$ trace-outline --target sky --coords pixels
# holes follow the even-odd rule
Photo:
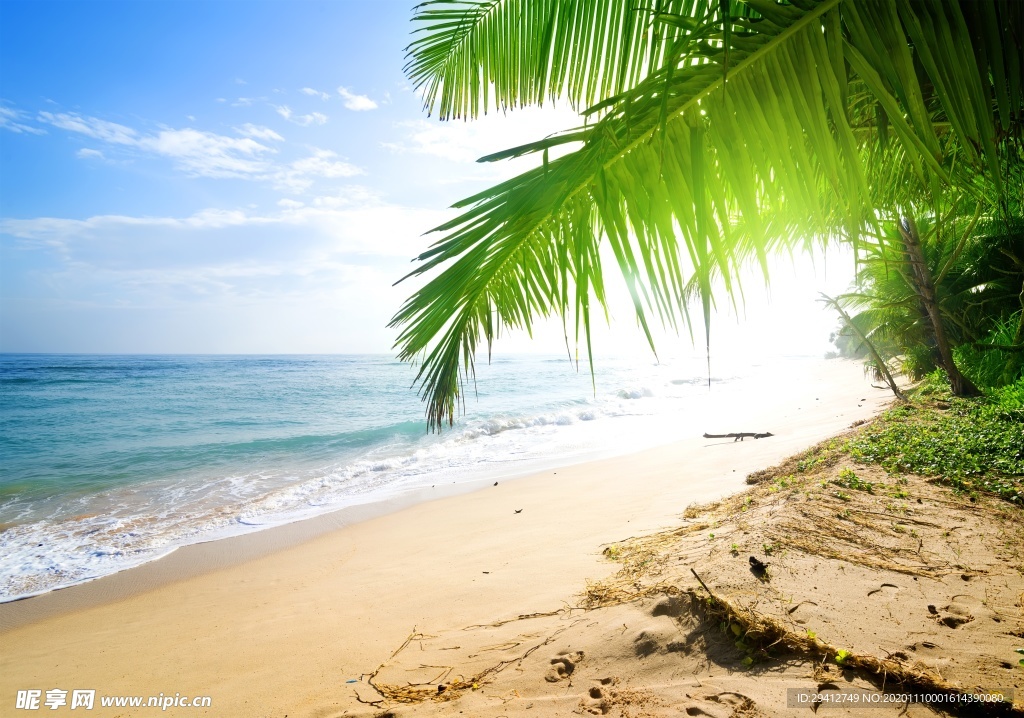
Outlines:
[[[470,121],[441,122],[425,114],[420,97],[403,75],[404,49],[410,40],[412,6],[410,2],[346,0],[197,0],[110,2],[98,0],[0,0],[0,352],[151,353],[390,353],[396,333],[385,326],[411,289],[394,283],[412,268],[410,261],[434,240],[427,231],[453,216],[452,203],[533,166],[534,158],[480,165],[477,157],[580,124],[567,107],[530,108]],[[725,306],[715,320],[716,346],[732,351],[785,346],[796,353],[825,351],[836,320],[815,303],[817,291],[842,292],[853,274],[849,257],[837,254],[826,258],[778,258],[770,291],[754,280],[739,311]],[[624,291],[613,286],[612,327],[598,332],[596,350],[646,349]],[[513,334],[498,343],[506,352],[565,351],[560,326],[549,322],[533,338]]]

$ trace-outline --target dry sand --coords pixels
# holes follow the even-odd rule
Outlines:
[[[819,626],[820,638],[865,652],[920,650],[919,657],[980,665],[1005,647],[986,632],[980,652],[953,659],[951,649],[969,633],[940,622],[950,615],[971,614],[976,635],[1004,620],[1003,633],[1021,629],[1011,593],[1021,588],[1019,572],[978,581],[961,579],[966,570],[879,580],[892,566],[849,564],[794,552],[774,566],[771,583],[759,582],[742,565],[749,547],[769,538],[775,509],[765,500],[756,527],[737,528],[735,517],[743,508],[725,501],[714,516],[679,521],[687,505],[719,499],[745,489],[743,478],[877,413],[892,396],[871,386],[857,364],[834,360],[808,375],[784,377],[755,405],[735,406],[735,424],[708,431],[773,431],[774,438],[738,442],[687,437],[672,445],[634,455],[571,466],[416,505],[327,531],[352,519],[327,518],[277,533],[272,532],[180,550],[167,559],[99,581],[0,607],[0,714],[9,715],[18,689],[93,688],[99,695],[210,695],[212,709],[168,709],[165,715],[270,716],[497,715],[558,716],[586,712],[614,715],[806,715],[809,708],[786,709],[785,687],[815,687],[807,657],[742,666],[744,654],[703,620],[684,567],[698,566],[713,590],[754,602],[769,614],[787,610],[791,625]],[[878,624],[877,618],[902,600],[913,601],[914,624]],[[90,715],[155,715],[160,709],[97,708]],[[404,694],[436,692],[444,684],[440,699],[409,705],[398,702]],[[741,561],[736,561],[724,536],[746,530]],[[385,701],[369,682],[405,687]],[[643,551],[625,539],[660,532]],[[650,596],[622,604],[623,585]],[[943,642],[921,638],[939,630],[962,632]],[[668,579],[677,588],[661,598],[651,588]],[[977,563],[1005,561],[991,551],[970,558]],[[975,533],[999,529],[966,523],[958,530]],[[954,679],[985,674],[960,666]],[[592,605],[614,604],[585,612],[589,581]],[[690,531],[696,520],[722,526]],[[896,710],[871,709],[870,715],[896,715]],[[998,588],[998,607],[985,597]],[[836,565],[850,573],[838,582]],[[871,685],[854,677],[848,685]],[[828,706],[823,714],[845,714]]]

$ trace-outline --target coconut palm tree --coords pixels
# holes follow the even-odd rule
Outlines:
[[[528,154],[538,155],[536,168],[459,202],[463,214],[435,230],[443,236],[421,255],[413,275],[428,278],[394,316],[400,358],[421,363],[418,378],[432,428],[452,422],[482,341],[489,344],[502,328],[530,328],[539,317],[560,315],[574,341],[584,340],[589,358],[592,314],[607,303],[601,245],[608,247],[629,292],[637,319],[653,348],[651,320],[675,329],[687,319],[687,301],[700,300],[708,343],[713,279],[733,295],[739,267],[779,249],[844,242],[857,248],[880,222],[932,218],[939,224],[950,221],[949,207],[990,218],[1009,212],[1010,197],[1020,193],[1019,174],[1003,171],[1022,160],[1024,5],[1006,0],[436,0],[417,6],[406,72],[423,94],[425,109],[443,119],[472,118],[482,113],[563,100],[581,113],[579,127],[483,158],[487,162]],[[929,279],[918,288],[926,301]]]
[[[991,223],[967,223],[958,242],[942,242],[934,224],[922,223],[922,253],[933,281],[938,305],[951,350],[970,357],[970,373],[977,374],[977,364],[990,365],[988,384],[1014,382],[1024,361],[1024,344],[1017,332],[1024,333],[1024,220],[1008,224],[999,221]],[[836,308],[841,314],[846,307],[855,313],[846,322],[851,331],[889,357],[903,356],[903,373],[917,379],[943,364],[927,310],[913,284],[913,276],[907,271],[900,231],[888,222],[884,234],[867,243],[859,268],[856,290],[836,298]],[[992,336],[1002,336],[1004,340],[992,342]]]

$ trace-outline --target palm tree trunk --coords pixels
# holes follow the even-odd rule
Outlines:
[[[905,395],[901,392],[886,363],[874,345],[862,330],[857,326],[849,315],[840,305],[836,299],[821,292],[824,302],[837,311],[844,322],[859,338],[870,354],[880,374],[898,399],[906,401]]]
[[[973,383],[959,371],[955,364],[939,309],[930,270],[925,260],[916,224],[911,216],[900,217],[899,230],[903,240],[905,257],[911,271],[908,277],[913,288],[920,298],[928,315],[943,368],[946,372],[950,382],[952,393],[957,397],[979,396],[981,393]]]

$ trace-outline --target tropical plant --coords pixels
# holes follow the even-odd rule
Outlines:
[[[963,367],[966,374],[979,386],[998,388],[1010,384],[1024,377],[1024,345],[1019,334],[1021,328],[1024,323],[1024,312],[1019,312],[1005,320],[999,321],[982,341],[965,344],[957,348],[955,352],[958,364]]]
[[[1002,0],[433,0],[417,7],[406,72],[424,97],[425,108],[446,120],[562,99],[581,112],[580,127],[483,158],[485,162],[534,153],[540,156],[536,168],[457,203],[463,214],[438,228],[443,237],[422,254],[412,275],[431,277],[394,315],[400,358],[421,363],[418,378],[432,428],[452,422],[482,340],[489,345],[502,328],[531,328],[536,319],[557,314],[576,343],[583,337],[590,358],[592,309],[607,305],[602,246],[608,248],[630,294],[636,318],[652,346],[651,315],[672,329],[687,321],[687,301],[700,300],[708,345],[713,280],[736,297],[739,266],[754,260],[767,270],[766,256],[772,251],[847,241],[859,250],[864,236],[880,223],[929,211],[939,219],[946,199],[960,194],[988,215],[1007,214],[1021,174],[1001,171],[1021,162],[1023,5]]]
[[[1014,382],[1024,367],[1024,325],[1021,318],[1024,299],[1024,222],[997,219],[979,223],[976,215],[971,222],[961,217],[964,227],[951,220],[940,224],[929,219],[922,223],[922,256],[933,279],[936,303],[950,348],[972,383],[990,387]],[[902,357],[904,373],[918,379],[943,364],[931,322],[905,263],[901,235],[895,227],[889,226],[871,242],[865,242],[855,290],[835,299],[839,312],[845,316],[844,308],[855,311],[848,321],[850,331],[872,347],[873,361],[879,361],[877,354]]]
[[[847,313],[838,299],[822,294],[822,301],[837,312],[846,328],[859,339],[857,350],[865,350],[871,358],[871,365],[876,375],[883,379],[897,398],[901,400],[906,399],[893,376],[886,360],[861,326],[862,322],[858,323]]]

